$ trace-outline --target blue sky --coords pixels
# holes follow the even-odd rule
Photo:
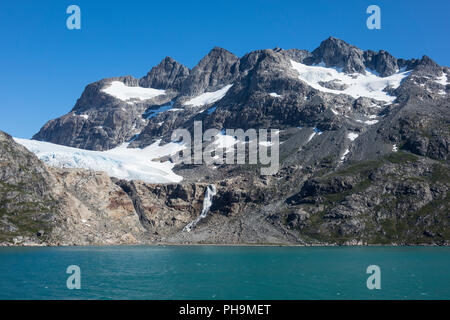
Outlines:
[[[363,49],[384,49],[397,57],[416,58],[426,54],[442,65],[450,66],[449,43],[450,20],[447,16],[450,11],[450,1],[377,1],[351,0],[343,1],[254,1],[250,0],[168,1],[121,1],[42,0],[38,1],[0,1],[0,71],[0,100],[1,106],[0,129],[18,137],[29,138],[47,121],[67,113],[73,106],[87,84],[107,77],[125,75],[141,77],[166,56],[170,56],[191,68],[214,46],[223,47],[239,56],[253,50],[277,47],[313,50],[331,34]],[[68,30],[66,26],[66,7],[75,3],[81,8],[82,30]],[[368,30],[366,26],[366,7],[375,3],[381,7],[381,30]]]

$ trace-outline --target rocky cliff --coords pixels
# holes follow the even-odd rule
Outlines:
[[[126,244],[141,243],[145,241],[145,230],[140,223],[131,200],[123,190],[112,182],[105,173],[88,171],[77,169],[68,170],[50,168],[46,166],[33,154],[17,143],[7,134],[0,132],[0,198],[0,243],[4,244],[29,245],[50,245]]]

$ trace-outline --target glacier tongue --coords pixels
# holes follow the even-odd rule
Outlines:
[[[202,219],[206,218],[207,214],[209,211],[212,205],[212,200],[213,196],[217,193],[215,185],[212,184],[207,187],[204,198],[202,211],[200,215],[194,220],[184,227],[183,231],[190,232]]]
[[[141,180],[150,183],[178,183],[183,179],[172,171],[174,164],[169,161],[161,162],[152,160],[171,155],[185,148],[184,146],[176,143],[169,143],[164,145],[160,145],[160,140],[143,149],[135,148],[127,148],[128,144],[126,143],[113,149],[105,151],[96,151],[79,149],[40,141],[14,138],[16,142],[22,145],[35,154],[38,158],[49,166],[63,168],[79,168],[97,171],[104,171],[110,176],[121,179],[132,180]]]

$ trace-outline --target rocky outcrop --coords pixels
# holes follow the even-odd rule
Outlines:
[[[44,164],[39,161],[34,154],[31,153],[22,146],[16,144],[10,136],[0,131],[0,242],[6,242],[11,243],[22,242],[46,241],[50,236],[51,230],[57,222],[58,216],[58,202],[55,198],[52,190],[54,181],[54,177],[48,172]]]
[[[156,97],[146,101],[130,103],[117,99],[101,90],[109,86],[112,81],[119,81],[130,86],[138,86],[138,80],[130,77],[115,78],[105,79],[87,86],[71,112],[59,118],[48,121],[37,134],[33,136],[33,139],[84,149],[97,150],[108,150],[130,140],[144,128],[149,121],[143,116],[146,110],[156,105],[160,105],[170,101],[173,94],[169,92],[165,95]]]
[[[322,62],[327,66],[343,68],[343,71],[349,73],[365,73],[365,69],[363,51],[352,45],[348,44],[344,41],[333,37],[330,37],[322,42],[319,47],[312,52],[312,57],[307,61],[312,64],[318,64]]]
[[[215,91],[233,82],[239,74],[238,72],[239,68],[239,58],[230,52],[222,48],[215,47],[192,69],[189,75],[183,83],[181,91],[183,95],[194,96],[207,91]]]
[[[384,77],[389,76],[395,73],[400,69],[397,63],[397,59],[387,52],[383,50],[381,50],[377,53],[368,49],[367,51],[364,51],[364,62],[366,67],[372,70],[377,72],[380,76]]]
[[[438,162],[416,157],[408,153],[398,152],[375,161],[359,163],[337,172],[308,180],[303,185],[299,193],[287,200],[290,207],[286,219],[287,226],[313,238],[320,242],[343,244],[353,241],[369,244],[423,244],[432,243],[449,245],[449,196],[450,184],[449,167]]]
[[[166,57],[145,76],[141,78],[139,82],[140,86],[150,88],[163,89],[167,89],[180,90],[183,82],[188,76],[190,72],[188,68],[169,57]]]
[[[59,202],[60,214],[60,222],[53,228],[51,244],[66,245],[108,245],[145,243],[149,241],[146,231],[139,219],[132,202],[126,193],[119,187],[113,183],[106,173],[72,169],[51,169],[57,181],[53,191]]]
[[[146,243],[145,230],[140,223],[132,203],[126,193],[119,187],[104,173],[73,169],[60,169],[48,168],[31,153],[6,134],[0,131],[0,243],[8,245],[12,244],[21,245],[96,245]]]

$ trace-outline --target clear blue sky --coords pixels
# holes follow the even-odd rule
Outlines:
[[[416,58],[426,54],[442,65],[450,65],[449,26],[450,0],[434,1],[367,1],[363,0],[345,1],[254,1],[250,0],[168,1],[140,1],[60,0],[20,1],[0,1],[0,106],[1,110],[0,129],[18,137],[29,138],[48,120],[63,115],[71,109],[87,84],[106,77],[125,75],[140,77],[144,75],[165,56],[170,56],[191,68],[214,46],[223,47],[239,56],[256,49],[279,47],[312,50],[331,34],[363,49],[385,49],[397,57]],[[66,27],[66,8],[73,3],[81,7],[82,29],[69,31]],[[367,30],[366,25],[366,9],[372,3],[381,7],[381,30]]]

